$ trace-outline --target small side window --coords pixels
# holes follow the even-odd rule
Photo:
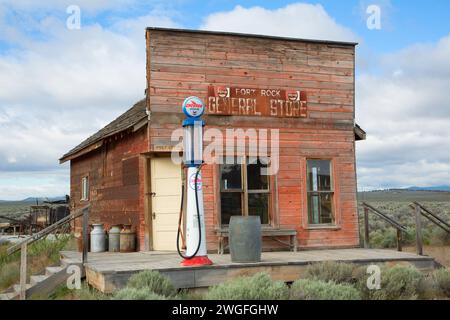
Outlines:
[[[89,179],[87,176],[82,178],[81,198],[81,201],[88,201],[89,199]]]

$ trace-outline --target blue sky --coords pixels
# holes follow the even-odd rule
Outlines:
[[[433,42],[448,34],[450,27],[449,17],[450,5],[449,1],[436,0],[431,3],[426,1],[389,0],[375,1],[367,0],[339,1],[333,0],[311,1],[299,1],[300,3],[319,4],[339,23],[355,31],[376,53],[383,53],[397,50],[418,42]],[[83,11],[83,24],[100,24],[106,28],[118,20],[136,18],[153,11],[160,12],[169,16],[183,27],[194,29],[200,28],[202,20],[210,14],[223,11],[232,11],[236,6],[251,7],[259,6],[268,9],[277,9],[297,1],[246,1],[226,0],[196,1],[180,0],[178,1],[133,1],[127,6],[105,6],[105,10],[100,9]],[[0,4],[5,2],[7,21],[31,33],[35,39],[46,39],[45,34],[33,28],[32,24],[23,23],[23,18],[40,20],[50,16],[57,17],[64,20],[67,16],[63,6],[42,6],[34,5],[32,12],[27,12],[19,6],[15,6],[13,1],[2,0]],[[382,10],[382,29],[378,31],[369,30],[366,26],[366,17],[365,10],[369,4],[375,4],[380,6]],[[4,52],[5,48],[10,48],[11,44],[6,41],[0,41],[1,48],[0,52]],[[77,4],[77,0],[69,3]]]
[[[145,54],[144,31],[146,25],[270,34],[293,37],[356,41],[360,43],[357,50],[357,121],[368,133],[368,140],[357,145],[359,187],[363,190],[392,187],[450,185],[450,89],[450,2],[446,1],[367,0],[355,1],[255,1],[215,0],[211,1],[67,0],[0,0],[0,199],[19,199],[31,196],[52,196],[69,193],[69,169],[67,164],[60,166],[57,158],[116,117],[144,95],[145,83]],[[81,30],[67,30],[67,6],[77,4],[81,11]],[[377,5],[381,10],[381,30],[368,30],[366,22],[368,17],[366,10],[369,5]]]

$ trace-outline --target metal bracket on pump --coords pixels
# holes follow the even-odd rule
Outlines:
[[[184,131],[183,143],[184,151],[183,163],[187,170],[186,205],[186,252],[184,256],[179,249],[179,239],[180,227],[177,237],[177,246],[180,256],[184,259],[181,264],[183,266],[192,266],[211,265],[212,261],[207,257],[203,199],[202,180],[200,169],[203,164],[203,128],[205,124],[201,117],[203,115],[205,108],[203,101],[197,97],[192,96],[185,99],[182,106],[183,112],[187,117],[182,124]]]

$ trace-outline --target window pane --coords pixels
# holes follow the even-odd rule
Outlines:
[[[308,203],[309,219],[309,224],[319,224],[319,214],[320,216],[319,209],[319,196],[317,195],[309,195]]]
[[[248,211],[249,215],[258,216],[260,216],[262,225],[263,224],[269,224],[269,199],[268,194],[261,194],[257,193],[259,194],[248,194]]]
[[[309,224],[329,224],[333,223],[333,214],[332,201],[333,193],[325,193],[317,194],[311,193],[308,197]]]
[[[320,223],[323,224],[329,224],[333,223],[332,204],[332,193],[322,193],[320,196],[321,212],[320,219]]]
[[[222,164],[224,165],[220,165],[221,183],[221,189],[223,190],[236,189],[242,189],[241,170],[241,165],[239,164]]]
[[[88,179],[87,177],[83,177],[82,180],[82,190],[81,199],[83,200],[87,200],[88,198],[88,190],[89,186],[88,183]]]
[[[331,161],[327,160],[307,160],[307,166],[308,182],[307,180],[308,187],[308,191],[332,191],[331,182]]]
[[[251,190],[268,190],[268,176],[266,175],[262,175],[261,172],[262,168],[267,168],[267,165],[262,163],[259,159],[251,163],[250,162],[247,166],[247,181],[248,189]]]
[[[235,192],[228,192],[226,193],[221,193],[221,225],[225,225],[229,224],[230,217],[234,215],[242,215],[242,210],[241,193]]]

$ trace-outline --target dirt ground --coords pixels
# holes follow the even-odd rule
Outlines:
[[[434,257],[438,262],[447,267],[450,267],[450,246],[424,246],[424,254],[430,256]],[[416,252],[416,248],[414,247],[406,247],[402,249],[407,252]]]

